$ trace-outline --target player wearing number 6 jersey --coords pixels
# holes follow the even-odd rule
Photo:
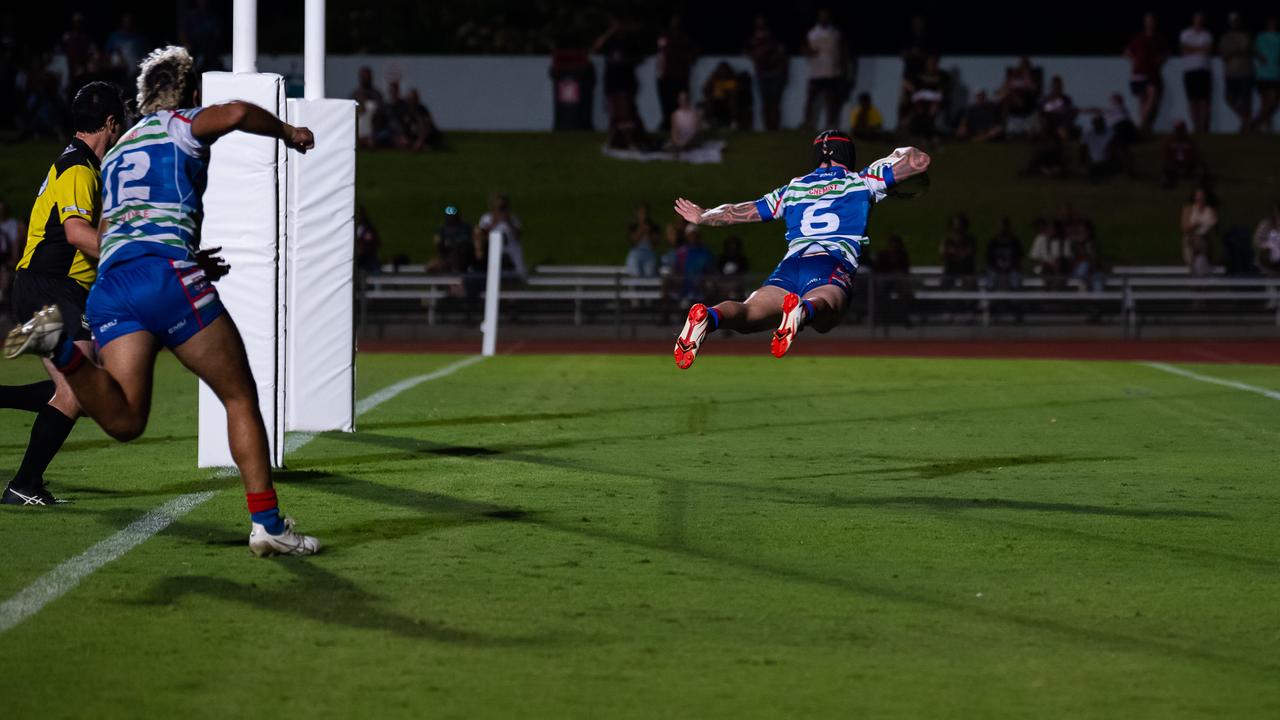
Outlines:
[[[294,532],[292,521],[280,514],[271,477],[267,440],[254,382],[240,334],[219,299],[212,282],[228,272],[213,250],[200,250],[200,229],[211,144],[234,130],[280,139],[291,149],[304,152],[315,144],[311,131],[285,124],[262,108],[243,102],[197,107],[198,80],[186,49],[171,46],[154,51],[140,66],[137,102],[142,117],[104,157],[102,173],[103,199],[99,275],[88,296],[87,314],[103,366],[88,362],[73,342],[72,318],[64,318],[57,306],[47,307],[6,337],[5,355],[45,354],[66,377],[86,413],[116,440],[131,441],[144,431],[150,410],[154,364],[162,345],[212,389],[226,409],[231,452],[244,484],[251,518],[250,549],[256,555],[316,553],[320,546],[315,538]]]
[[[721,328],[749,334],[776,327],[771,344],[772,354],[780,358],[788,351],[800,329],[809,325],[823,333],[836,326],[844,314],[863,244],[867,242],[866,231],[871,205],[890,195],[899,183],[924,173],[929,168],[930,156],[915,148],[903,148],[859,171],[854,171],[856,156],[853,140],[840,131],[824,131],[812,141],[815,169],[757,200],[705,209],[683,198],[676,200],[675,211],[690,223],[718,226],[783,219],[786,225],[787,253],[769,279],[744,302],[727,301],[710,308],[698,303],[691,307],[674,349],[675,364],[682,369],[690,367],[707,335]]]

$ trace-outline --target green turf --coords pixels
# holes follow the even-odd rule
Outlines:
[[[708,351],[688,374],[673,370],[669,357],[499,357],[409,391],[364,417],[357,435],[323,435],[298,453],[279,477],[283,506],[331,547],[309,561],[248,558],[243,498],[234,483],[194,469],[194,383],[169,360],[161,364],[151,430],[133,446],[115,446],[82,424],[48,478],[79,502],[49,512],[0,508],[0,602],[56,565],[181,492],[221,487],[217,496],[0,638],[0,714],[7,718],[102,717],[510,717],[1276,717],[1280,710],[1280,538],[1277,534],[1276,400],[1127,363],[723,357]],[[438,356],[362,356],[360,395],[455,360]],[[1204,365],[1189,369],[1280,390],[1280,368]],[[0,469],[18,463],[27,419],[5,410],[0,428]],[[30,362],[4,364],[0,381],[34,378]]]
[[[384,260],[401,253],[418,263],[435,253],[431,241],[446,205],[456,204],[473,223],[484,210],[489,192],[506,191],[526,226],[525,251],[529,264],[621,264],[628,249],[624,231],[638,202],[650,201],[659,222],[668,222],[675,197],[683,195],[705,205],[756,198],[807,169],[810,134],[800,132],[732,135],[724,164],[712,166],[623,162],[600,157],[600,136],[592,134],[455,133],[450,136],[451,152],[415,155],[398,152],[361,152],[358,157],[357,196],[368,208],[382,235]],[[873,214],[870,233],[874,243],[892,233],[903,234],[916,264],[936,263],[947,217],[955,211],[968,211],[981,248],[995,232],[1000,218],[1008,214],[1029,248],[1033,218],[1055,215],[1067,201],[1095,221],[1103,255],[1110,263],[1182,263],[1178,212],[1187,195],[1188,185],[1169,191],[1158,187],[1159,141],[1140,145],[1135,153],[1142,178],[1092,185],[1081,179],[1018,178],[1030,151],[1023,141],[994,145],[951,144],[934,153],[931,194],[920,200],[887,202]],[[1199,141],[1215,176],[1215,189],[1221,200],[1222,229],[1238,225],[1251,231],[1280,192],[1280,143],[1270,136],[1211,136]],[[25,218],[33,194],[60,145],[40,143],[8,146],[0,154],[0,197],[8,198]],[[708,243],[716,252],[729,232],[741,232],[754,270],[764,273],[776,263],[782,248],[782,228],[774,223],[708,232]],[[887,153],[890,147],[860,142],[859,156],[868,161]]]

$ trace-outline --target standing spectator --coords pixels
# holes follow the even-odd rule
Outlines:
[[[450,205],[445,208],[443,220],[434,237],[435,257],[427,266],[427,272],[433,272],[455,274],[461,274],[474,264],[474,245],[472,237],[473,232],[471,226],[465,222],[456,206]]]
[[[965,110],[956,133],[957,138],[963,140],[972,140],[976,142],[987,142],[1003,138],[1005,130],[1003,122],[1001,108],[994,102],[990,100],[985,90],[980,90],[976,93],[974,102]]]
[[[657,38],[656,72],[658,92],[662,118],[661,131],[666,132],[669,128],[670,119],[677,106],[679,94],[690,89],[690,73],[696,57],[695,49],[692,41],[684,30],[682,17],[677,13],[670,18],[668,29]]]
[[[496,193],[490,197],[489,210],[479,218],[475,231],[486,238],[485,247],[490,232],[500,232],[503,236],[503,267],[522,278],[527,274],[523,256],[522,239],[523,230],[521,221],[512,211],[509,197],[501,193]]]
[[[1091,118],[1090,127],[1081,135],[1081,153],[1087,169],[1089,179],[1094,182],[1115,173],[1119,165],[1115,134],[1101,114],[1096,114]]]
[[[1022,242],[1013,231],[1009,217],[1003,217],[998,233],[988,242],[986,260],[986,285],[989,290],[997,290],[1001,289],[1016,290],[1021,288],[1021,265],[1023,253]]]
[[[425,149],[438,150],[443,149],[443,135],[436,125],[430,112],[420,99],[417,89],[410,89],[404,101],[398,109],[401,125],[405,131],[409,149],[420,151]]]
[[[371,68],[364,66],[358,70],[358,85],[351,93],[350,97],[356,102],[357,110],[357,140],[360,147],[371,148],[375,143],[375,132],[373,120],[377,114],[382,103],[382,93],[374,86]]]
[[[1026,134],[1030,129],[1031,121],[1039,109],[1042,84],[1043,70],[1033,66],[1029,58],[1023,55],[1016,66],[1007,69],[1005,81],[998,94],[998,99],[1003,108],[1010,134]]]
[[[1193,125],[1197,134],[1208,132],[1210,116],[1210,100],[1212,92],[1212,77],[1209,65],[1213,43],[1212,34],[1204,27],[1204,15],[1201,11],[1193,14],[1191,25],[1183,30],[1179,36],[1184,72],[1183,79]]]
[[[887,246],[877,252],[874,258],[874,268],[875,274],[872,279],[875,289],[876,302],[881,320],[886,323],[900,322],[908,327],[912,325],[909,314],[912,291],[910,276],[910,259],[901,236],[895,234],[888,237]]]
[[[1210,247],[1210,235],[1218,223],[1218,214],[1210,202],[1206,191],[1202,188],[1198,188],[1193,191],[1189,203],[1181,210],[1182,252],[1184,261],[1193,276],[1207,276],[1212,273],[1209,259]]]
[[[1158,110],[1163,91],[1162,68],[1168,57],[1169,53],[1165,40],[1158,32],[1155,16],[1150,12],[1143,16],[1143,30],[1132,37],[1124,50],[1124,55],[1131,61],[1131,72],[1130,87],[1132,94],[1139,99],[1140,107],[1139,115],[1141,129],[1145,132],[1150,132]]]
[[[924,69],[912,81],[911,102],[907,125],[911,134],[931,143],[935,141],[939,132],[938,122],[942,108],[946,106],[950,87],[950,76],[940,69],[940,57],[936,54],[932,54],[927,57]]]
[[[960,212],[953,214],[948,222],[948,231],[939,249],[943,259],[943,273],[941,288],[946,289],[957,286],[967,286],[976,274],[976,242],[969,230],[969,222],[966,215]]]
[[[1254,232],[1252,242],[1256,255],[1256,261],[1259,268],[1266,274],[1272,276],[1280,275],[1280,199],[1273,204],[1269,215],[1259,222]]]
[[[1061,221],[1055,221],[1051,224],[1042,218],[1038,218],[1034,224],[1035,234],[1028,257],[1031,261],[1033,273],[1046,278],[1046,284],[1056,284],[1058,278],[1066,272],[1067,246],[1065,239],[1065,230]]]
[[[782,95],[789,77],[789,59],[783,46],[776,40],[763,15],[757,15],[755,19],[755,29],[748,42],[747,54],[751,59],[755,69],[757,85],[761,99],[763,123],[766,130],[776,130],[780,128]]]
[[[837,127],[839,120],[839,111],[844,100],[845,86],[844,50],[842,32],[833,24],[830,9],[822,8],[818,12],[816,25],[806,34],[805,53],[809,59],[809,78],[805,109],[805,124],[810,127],[817,127],[817,123],[825,108],[826,121],[823,127]]]
[[[366,208],[362,205],[357,205],[354,225],[355,233],[355,262],[357,271],[369,275],[375,275],[381,273],[381,263],[379,259],[380,237],[370,218]]]
[[[917,79],[925,67],[927,57],[934,53],[935,48],[928,35],[924,17],[918,14],[912,16],[910,30],[903,43],[900,53],[903,71],[898,105],[899,125],[904,126],[908,117],[911,113],[911,96],[914,91]]]
[[[1275,14],[1267,18],[1265,30],[1256,36],[1254,44],[1257,55],[1257,63],[1255,69],[1255,75],[1260,98],[1260,107],[1258,115],[1254,122],[1255,128],[1264,128],[1271,131],[1273,118],[1280,103],[1280,32]]]
[[[1131,144],[1137,140],[1137,128],[1130,117],[1124,102],[1123,96],[1119,93],[1113,93],[1107,106],[1100,110],[1113,135],[1113,150],[1120,168],[1131,178],[1135,177],[1134,166],[1130,149]]]
[[[657,256],[654,248],[660,236],[660,228],[649,217],[649,203],[643,203],[636,208],[636,220],[629,225],[627,234],[630,247],[624,263],[627,274],[633,277],[653,277],[657,275]]]
[[[1040,104],[1040,131],[1057,134],[1064,142],[1070,139],[1070,135],[1073,128],[1077,111],[1070,96],[1065,94],[1063,81],[1060,76],[1054,76],[1051,81],[1049,92]]]
[[[721,61],[705,82],[703,89],[704,110],[709,126],[713,128],[728,128],[734,126],[738,96],[740,90],[738,77],[727,62]]]
[[[1228,29],[1220,39],[1219,50],[1223,59],[1225,80],[1225,98],[1228,105],[1237,116],[1240,122],[1240,133],[1247,132],[1252,121],[1252,109],[1255,55],[1252,38],[1243,28],[1240,13],[1231,11],[1228,16]]]
[[[1185,122],[1179,121],[1175,124],[1173,134],[1166,140],[1163,149],[1163,159],[1162,184],[1166,187],[1173,187],[1179,179],[1196,177],[1203,174],[1203,170],[1199,150],[1194,140],[1189,135]]]
[[[593,52],[604,56],[605,62],[603,85],[605,104],[609,117],[611,132],[629,138],[633,147],[643,130],[636,106],[636,97],[638,86],[636,75],[639,54],[635,46],[633,34],[617,16],[611,17],[605,32],[597,38],[593,46]]]
[[[148,44],[146,38],[136,31],[132,14],[126,13],[121,16],[119,25],[107,38],[104,48],[109,63],[116,71],[119,79],[124,80],[126,85],[131,86],[136,82],[138,64],[148,50]]]
[[[26,226],[11,214],[6,200],[0,199],[0,306],[4,305],[8,299],[10,286],[14,275],[16,265],[26,241]]]
[[[210,10],[208,0],[195,0],[194,7],[186,12],[181,21],[180,36],[183,45],[187,47],[195,61],[195,70],[197,74],[207,71],[223,70],[220,55],[223,50],[221,43],[222,30],[220,21],[215,13]]]
[[[678,97],[678,106],[672,114],[670,122],[670,132],[669,147],[676,152],[680,152],[691,149],[697,145],[700,129],[700,120],[698,112],[692,105],[688,91],[682,91]]]
[[[881,113],[872,103],[870,93],[863,92],[858,95],[857,102],[850,114],[850,135],[856,139],[877,140],[883,135],[883,118]]]

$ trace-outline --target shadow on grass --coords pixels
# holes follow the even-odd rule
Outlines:
[[[295,558],[277,561],[294,576],[294,581],[270,587],[237,582],[226,578],[200,575],[171,576],[158,581],[144,596],[132,603],[146,605],[168,605],[179,602],[186,596],[198,595],[241,604],[257,609],[295,616],[329,625],[338,625],[360,630],[389,632],[400,637],[484,647],[520,646],[542,644],[541,638],[503,638],[451,627],[444,622],[411,617],[380,608],[383,598],[365,590],[345,577],[318,567],[315,563]]]

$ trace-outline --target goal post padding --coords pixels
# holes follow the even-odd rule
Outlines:
[[[216,284],[221,300],[240,331],[257,386],[259,403],[265,423],[272,462],[276,466],[282,465],[284,444],[282,316],[285,297],[281,274],[281,252],[285,248],[283,215],[285,186],[283,145],[274,139],[232,132],[212,146],[201,234],[202,247],[220,247],[232,271]],[[205,106],[235,100],[252,102],[284,118],[285,98],[282,77],[276,74],[211,72],[203,74],[202,96]],[[201,381],[199,392],[198,467],[233,467],[229,444],[225,410],[211,389]]]
[[[356,106],[350,99],[292,100],[287,101],[289,123],[313,130],[316,146],[306,153],[289,155],[288,212],[286,375],[286,429],[292,431],[353,431],[355,418],[354,267],[354,249]]]

